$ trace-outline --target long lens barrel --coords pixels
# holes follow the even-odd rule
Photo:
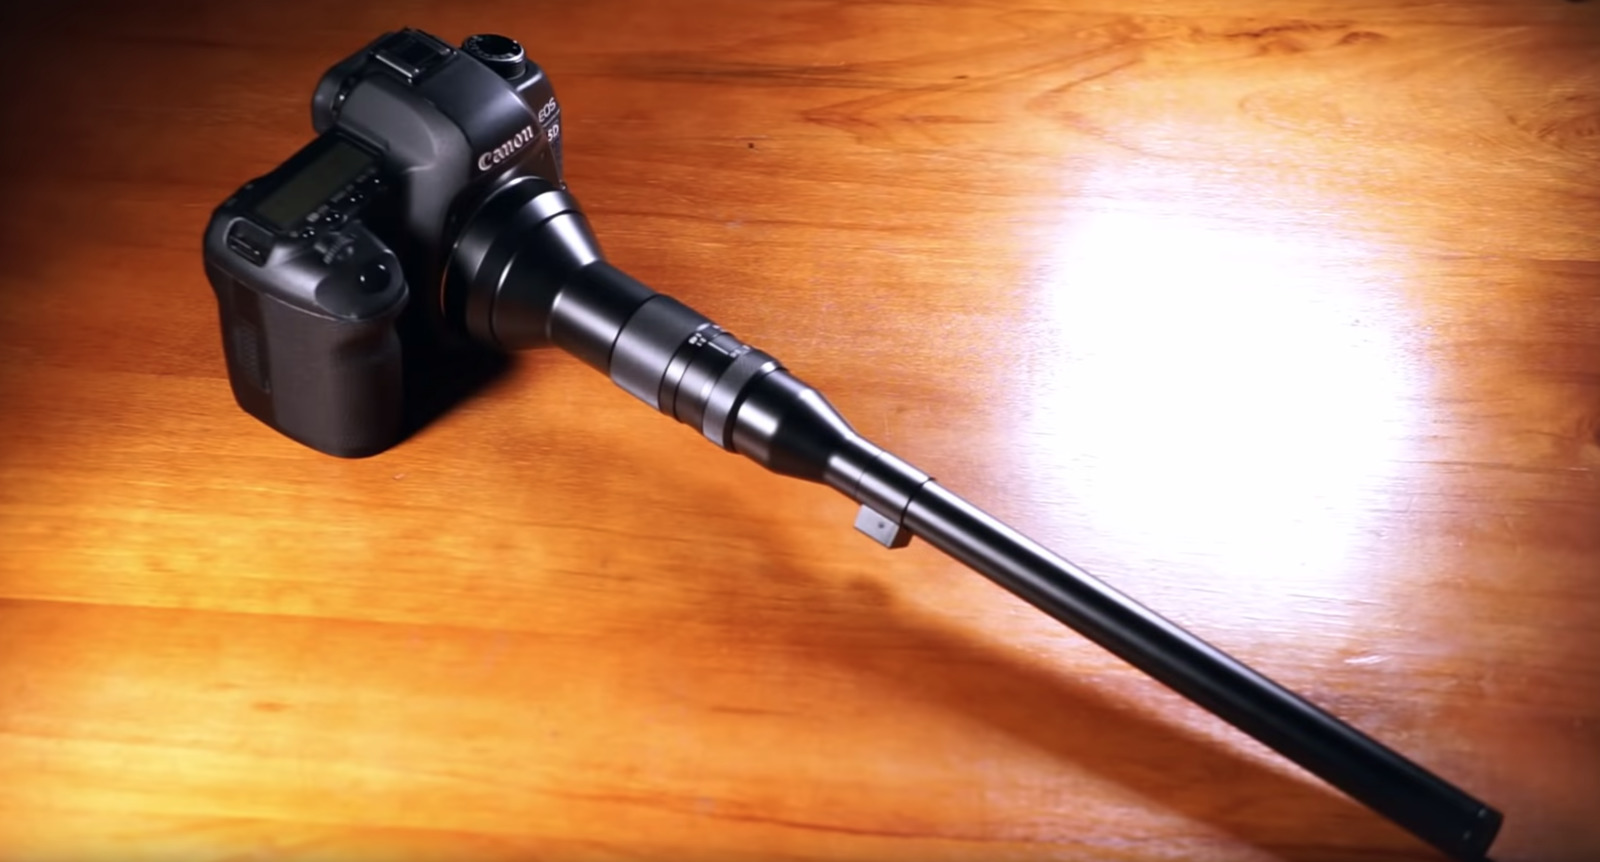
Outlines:
[[[533,179],[499,194],[468,224],[456,246],[442,299],[446,312],[479,337],[509,349],[554,342],[608,375],[622,388],[728,450],[739,452],[775,472],[829,485],[863,506],[856,526],[892,548],[915,534],[1456,859],[1482,860],[1502,821],[1500,813],[1061,558],[934,482],[929,476],[858,435],[822,395],[787,372],[776,359],[745,344],[687,306],[648,288],[605,262],[576,202],[563,190]]]
[[[909,530],[1102,646],[1453,857],[1465,860],[1481,859],[1500,826],[1500,813],[1102,582],[932,481],[915,494],[905,516]]]

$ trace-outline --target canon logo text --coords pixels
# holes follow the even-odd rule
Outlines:
[[[509,139],[493,149],[480,155],[477,160],[477,168],[481,171],[487,171],[492,167],[501,163],[519,151],[535,139],[535,129],[531,126],[526,126]]]

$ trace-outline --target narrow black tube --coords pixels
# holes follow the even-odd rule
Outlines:
[[[927,475],[863,439],[819,393],[791,375],[769,355],[750,348],[686,306],[653,291],[605,263],[574,199],[553,185],[530,180],[489,201],[458,241],[440,305],[471,333],[507,349],[551,340],[598,369],[647,404],[695,427],[707,438],[781,474],[827,484],[939,548],[1448,854],[1466,862],[1480,861],[1502,822],[1498,812],[1089,575],[931,481]]]
[[[907,529],[1090,639],[1456,859],[1480,861],[1500,826],[1500,813],[1081,570],[936,483],[928,482],[914,495],[904,515]]]

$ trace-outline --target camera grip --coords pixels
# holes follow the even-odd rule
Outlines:
[[[230,384],[242,409],[289,437],[319,451],[341,457],[362,457],[377,454],[397,442],[402,434],[402,350],[396,322],[405,303],[404,295],[377,314],[349,319],[314,313],[248,287],[226,275],[212,280],[218,296]]]

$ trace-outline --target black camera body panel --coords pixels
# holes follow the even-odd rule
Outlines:
[[[217,298],[231,388],[241,408],[287,436],[322,452],[350,458],[376,454],[397,442],[406,432],[408,379],[423,372],[421,357],[458,338],[443,323],[438,295],[445,261],[459,227],[496,189],[525,176],[561,185],[560,108],[546,75],[509,38],[477,36],[458,49],[420,30],[402,30],[385,34],[326,72],[313,94],[312,121],[319,136],[269,174],[249,182],[214,211],[203,241],[207,275]]]

